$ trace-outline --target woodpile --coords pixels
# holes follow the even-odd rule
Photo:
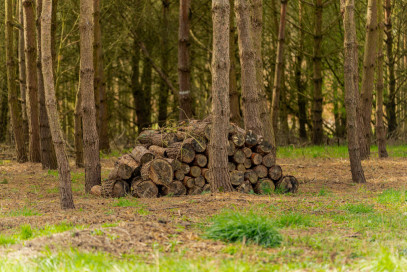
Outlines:
[[[128,194],[138,198],[151,198],[165,196],[195,195],[210,191],[211,174],[208,168],[209,140],[211,128],[210,122],[193,120],[187,124],[171,130],[144,130],[138,137],[136,147],[128,154],[124,155],[117,160],[114,168],[111,172],[108,179],[102,182],[102,186],[92,188],[92,193],[106,197],[121,197]],[[236,191],[244,193],[252,193],[261,194],[276,190],[284,193],[289,192],[296,192],[298,188],[298,181],[292,176],[283,176],[282,168],[274,163],[273,147],[260,136],[255,134],[251,131],[246,131],[231,123],[228,131],[229,135],[228,153],[229,157],[229,167],[231,182]]]

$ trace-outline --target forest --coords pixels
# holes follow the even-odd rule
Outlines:
[[[0,271],[354,271],[407,271],[406,223],[407,199],[407,2],[400,0],[135,0],[5,0],[0,2],[0,138]]]

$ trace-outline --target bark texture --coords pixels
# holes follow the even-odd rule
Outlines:
[[[361,117],[363,118],[362,126],[359,131],[360,133],[360,151],[361,159],[367,159],[370,155],[370,147],[372,106],[374,83],[374,78],[377,50],[377,37],[378,33],[377,24],[377,0],[369,0],[367,10],[366,36],[365,40],[364,51],[363,67],[362,82],[360,98]]]
[[[21,114],[21,109],[18,100],[18,94],[16,82],[16,66],[15,59],[16,59],[14,54],[16,51],[13,27],[13,11],[12,0],[7,0],[5,3],[5,27],[6,25],[5,33],[7,77],[8,101],[10,111],[11,123],[13,129],[13,133],[16,143],[17,161],[21,163],[27,161],[27,157],[24,139],[24,132],[22,119]]]
[[[85,192],[88,193],[94,185],[101,185],[101,170],[99,154],[99,141],[96,122],[95,100],[93,92],[94,88],[93,46],[94,32],[94,19],[93,21],[94,6],[92,0],[80,0],[80,52],[81,56],[80,69],[80,88],[82,99],[83,140],[84,150],[85,176]]]
[[[344,4],[344,42],[345,54],[344,71],[345,93],[345,104],[347,113],[348,147],[352,177],[353,182],[360,183],[365,183],[366,181],[361,163],[359,147],[358,126],[356,111],[358,104],[358,99],[359,95],[358,88],[358,56],[356,34],[356,30],[354,14],[354,0],[346,0]]]
[[[24,28],[25,51],[28,97],[27,113],[29,121],[29,157],[31,162],[41,162],[40,145],[39,122],[38,92],[37,72],[36,61],[36,44],[35,25],[34,4],[34,0],[23,0]]]
[[[230,114],[229,101],[229,73],[230,69],[229,46],[229,39],[230,31],[229,27],[230,6],[228,0],[213,0],[212,5],[213,33],[212,81],[212,126],[210,138],[209,155],[209,170],[212,176],[211,187],[211,192],[226,192],[233,191],[228,170],[228,158],[227,154],[228,136],[228,130]]]
[[[41,40],[42,48],[42,56],[44,83],[47,110],[50,123],[51,132],[54,146],[57,156],[58,168],[59,174],[61,209],[73,209],[75,208],[72,195],[70,171],[69,164],[65,149],[61,127],[59,121],[57,106],[55,95],[53,72],[53,62],[51,50],[51,34],[52,0],[44,0],[42,11],[42,19],[41,30],[42,36]]]
[[[179,104],[180,108],[179,117],[180,120],[184,120],[188,118],[191,118],[193,114],[192,109],[191,87],[190,78],[190,63],[189,48],[190,44],[189,39],[189,31],[190,27],[189,23],[190,9],[190,0],[180,0],[179,23],[179,30],[178,53],[178,66],[179,88]]]
[[[21,26],[18,32],[19,33],[18,42],[18,47],[19,77],[20,87],[21,109],[22,116],[24,135],[24,139],[25,143],[29,143],[29,132],[27,114],[27,97],[26,74],[26,64],[25,59],[24,26],[24,18],[23,11],[22,0],[18,0],[19,18],[19,22]]]
[[[161,67],[164,73],[168,74],[169,67],[168,57],[169,51],[169,23],[168,19],[170,10],[169,11],[170,5],[170,0],[162,0],[162,31],[161,38],[162,36],[161,45]],[[158,121],[160,125],[164,124],[166,123],[168,111],[167,112],[168,104],[169,88],[167,84],[162,80],[160,82],[159,98]]]

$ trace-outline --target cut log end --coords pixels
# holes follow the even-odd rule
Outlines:
[[[150,180],[143,181],[138,179],[132,181],[131,190],[132,197],[133,196],[139,198],[156,198],[158,195],[159,190],[155,183],[154,183]]]
[[[281,178],[283,173],[282,172],[282,168],[278,165],[274,165],[270,167],[268,171],[269,177],[274,181],[279,181]]]
[[[284,176],[277,182],[276,186],[276,190],[278,190],[283,193],[295,193],[298,191],[299,183],[297,179],[293,176]]]

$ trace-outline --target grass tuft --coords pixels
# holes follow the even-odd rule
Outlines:
[[[294,227],[303,226],[308,227],[312,226],[312,222],[310,216],[305,214],[297,213],[293,212],[291,213],[279,215],[278,219],[276,221],[277,226],[282,227]]]
[[[388,203],[398,203],[405,202],[406,200],[406,192],[404,191],[400,191],[392,189],[388,189],[384,191],[378,196],[378,202],[381,203],[385,204]]]
[[[124,198],[120,198],[113,202],[112,205],[114,207],[140,207],[141,205],[138,201],[134,199]]]
[[[16,243],[16,239],[12,238],[14,237],[8,236],[7,236],[0,234],[0,246],[15,244]]]
[[[28,206],[25,206],[19,209],[13,210],[12,210],[3,214],[3,216],[13,217],[22,216],[26,217],[29,216],[36,216],[41,215],[40,213],[27,207]],[[0,215],[1,217],[1,213]]]
[[[374,206],[372,205],[368,205],[361,203],[359,204],[348,204],[344,206],[343,205],[343,209],[351,213],[356,214],[363,214],[375,212]]]
[[[22,240],[26,240],[32,237],[33,235],[33,228],[32,230],[31,225],[27,224],[28,225],[22,225],[20,228],[20,236]]]
[[[276,229],[275,229],[273,221],[267,217],[250,212],[244,214],[240,212],[228,210],[212,217],[211,222],[212,223],[206,230],[205,237],[211,239],[220,240],[228,242],[247,242],[247,243],[260,245],[266,247],[276,247],[280,245],[282,241],[282,237]]]

